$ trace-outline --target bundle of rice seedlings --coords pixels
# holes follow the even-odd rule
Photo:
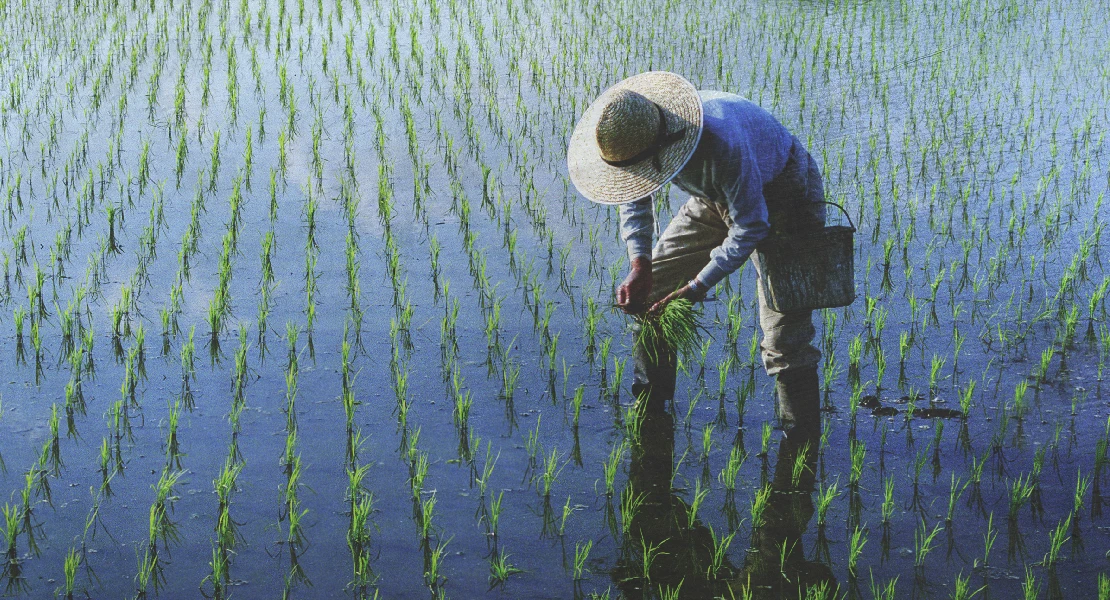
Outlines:
[[[700,330],[704,329],[699,323],[702,311],[687,299],[681,298],[667,303],[662,310],[646,313],[636,317],[640,326],[637,335],[636,343],[642,346],[653,361],[658,362],[660,357],[660,351],[671,352],[685,356],[691,356],[700,346]]]

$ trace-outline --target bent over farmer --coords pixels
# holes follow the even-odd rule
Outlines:
[[[817,165],[799,140],[767,111],[743,97],[729,93],[698,90],[685,78],[670,72],[646,72],[627,79],[606,90],[583,114],[569,142],[568,171],[577,189],[592,202],[619,205],[621,236],[626,243],[631,267],[628,276],[616,290],[616,304],[629,314],[659,310],[674,298],[702,301],[708,291],[751,256],[757,273],[763,270],[753,249],[769,235],[787,235],[823,228],[825,218],[823,185]],[[819,429],[819,351],[812,344],[815,332],[810,310],[782,313],[771,309],[761,284],[758,289],[762,360],[767,374],[775,376],[779,416],[786,430],[798,429],[808,436]],[[634,352],[635,371],[634,392],[673,399],[676,364],[673,352],[649,352],[638,343]],[[691,195],[652,247],[654,220],[652,195],[668,182]]]

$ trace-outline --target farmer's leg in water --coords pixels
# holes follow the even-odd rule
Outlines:
[[[815,334],[811,310],[781,313],[771,309],[761,284],[758,289],[760,322],[764,337],[761,346],[763,363],[768,374],[776,377],[776,391],[779,418],[785,429],[794,428],[804,435],[818,432],[820,427],[818,366],[821,356],[820,351],[812,345]],[[764,188],[772,233],[795,234],[824,227],[825,217],[823,184],[817,165],[810,155],[799,147],[795,147],[784,171]],[[752,261],[758,273],[763,270],[757,256],[753,252]]]
[[[709,260],[711,250],[718,247],[728,233],[727,215],[709,201],[692,196],[680,209],[660,237],[652,252],[650,263],[642,262],[638,267],[650,269],[647,275],[650,287],[643,306],[651,306],[695,277]],[[665,401],[673,398],[677,366],[676,356],[671,348],[650,349],[637,342],[633,350],[634,372],[633,392],[638,397],[646,392],[653,401]],[[635,265],[627,281],[642,282],[644,274],[635,275]],[[641,325],[637,322],[634,326],[634,337],[638,339]]]

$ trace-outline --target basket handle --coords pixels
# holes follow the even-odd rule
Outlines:
[[[818,201],[813,203],[818,203],[833,206],[840,210],[844,214],[850,225],[853,232],[857,231],[855,226],[851,219],[849,214],[844,207],[838,204],[826,201]]]

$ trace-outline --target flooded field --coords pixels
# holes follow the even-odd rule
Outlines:
[[[904,2],[470,0],[32,1],[2,1],[0,147],[0,371],[0,503],[5,597],[422,598],[1109,598],[1110,400],[1102,388],[1110,340],[1101,236],[1107,215],[1110,18],[1101,2],[987,0]],[[857,302],[818,314],[825,421],[819,447],[790,444],[774,429],[773,382],[759,367],[755,280],[749,267],[719,285],[703,308],[704,345],[683,357],[675,402],[662,414],[637,409],[631,394],[630,319],[613,307],[613,290],[628,270],[616,212],[577,196],[566,174],[565,145],[578,116],[599,92],[621,78],[652,68],[680,72],[702,89],[736,91],[770,110],[809,147],[824,175],[828,199],[845,206],[856,226]],[[656,199],[662,224],[686,198],[672,189]]]

